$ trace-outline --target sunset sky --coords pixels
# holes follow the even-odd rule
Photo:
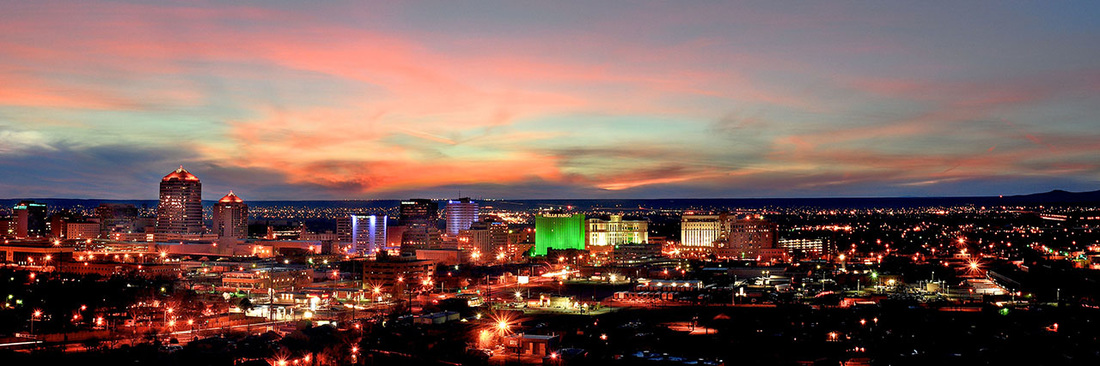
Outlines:
[[[448,1],[426,2],[383,1],[65,2],[0,0],[0,198],[34,197],[156,199],[158,179],[182,165],[203,180],[206,199],[215,199],[232,189],[244,199],[358,199],[426,197],[570,198],[778,197],[1004,195],[1058,190],[1100,190],[1100,2],[919,1],[897,2],[762,1],[733,4],[717,1]]]

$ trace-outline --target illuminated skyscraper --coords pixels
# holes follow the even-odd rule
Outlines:
[[[401,242],[402,250],[406,252],[411,252],[417,249],[438,249],[441,245],[440,233],[436,225],[439,219],[437,202],[426,199],[413,199],[401,202],[399,221],[405,227]]]
[[[353,244],[354,252],[363,255],[373,254],[383,250],[392,249],[386,247],[387,215],[350,215],[350,222],[351,244]]]
[[[533,257],[546,255],[548,249],[574,249],[581,250],[585,249],[585,229],[584,222],[586,217],[582,214],[548,214],[535,216],[535,247],[532,253]]]
[[[467,198],[462,198],[458,200],[449,200],[445,208],[446,224],[446,232],[448,236],[456,237],[461,230],[465,230],[470,228],[472,223],[478,220],[479,207],[477,203]]]
[[[160,183],[160,200],[157,209],[156,234],[201,234],[203,229],[203,212],[201,200],[201,183],[197,177],[187,171],[182,166],[165,176]]]
[[[234,243],[237,239],[246,239],[248,230],[248,207],[243,200],[232,192],[230,192],[216,203],[213,208],[213,227],[214,231],[218,236],[220,241],[225,241],[229,243]]]

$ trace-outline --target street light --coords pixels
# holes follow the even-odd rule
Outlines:
[[[34,321],[40,318],[43,314],[41,310],[36,310],[33,312],[31,322],[31,327],[30,331],[33,336],[34,333]]]

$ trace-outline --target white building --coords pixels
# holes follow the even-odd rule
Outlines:
[[[714,248],[714,242],[720,238],[722,226],[719,215],[705,215],[683,214],[681,222],[681,241],[680,250],[690,252],[711,252]]]
[[[350,215],[350,224],[351,241],[355,253],[362,255],[367,255],[375,253],[382,250],[395,249],[386,247],[386,229],[388,217],[385,215]]]
[[[458,200],[449,200],[445,208],[446,224],[446,235],[453,237],[457,237],[460,231],[470,229],[472,223],[478,220],[479,210],[478,204],[468,198],[462,198]]]
[[[623,220],[621,215],[610,215],[610,219],[606,220],[595,218],[588,219],[586,225],[587,247],[597,247],[614,246],[626,244],[646,244],[648,241],[648,221],[642,220]]]

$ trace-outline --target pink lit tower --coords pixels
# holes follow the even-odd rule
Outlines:
[[[227,245],[236,244],[236,241],[247,238],[248,220],[248,207],[241,198],[236,195],[231,191],[217,202],[213,208],[213,227],[214,231],[218,236],[218,241],[223,245]]]
[[[165,176],[160,183],[160,200],[157,208],[156,233],[161,234],[201,234],[203,230],[203,211],[201,197],[201,182],[197,177],[181,167]]]

